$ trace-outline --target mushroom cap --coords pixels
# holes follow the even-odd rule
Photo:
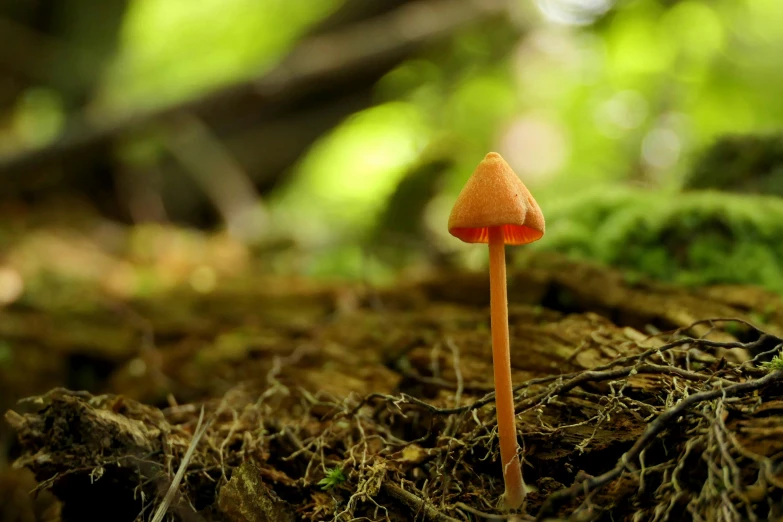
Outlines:
[[[503,226],[505,244],[520,245],[533,242],[541,238],[545,231],[545,220],[541,210],[536,201],[520,179],[498,153],[489,152],[478,166],[460,193],[449,216],[448,229],[452,235],[468,243],[489,243],[489,227]]]

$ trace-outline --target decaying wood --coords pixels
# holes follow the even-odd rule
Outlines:
[[[86,502],[95,484],[106,484],[140,513],[151,513],[161,501],[192,442],[201,406],[210,421],[185,470],[172,511],[182,515],[195,512],[207,520],[237,519],[243,512],[260,512],[260,499],[243,493],[253,481],[264,485],[265,501],[300,519],[449,520],[473,516],[502,517],[495,504],[503,488],[499,471],[492,391],[485,277],[460,274],[373,293],[373,299],[358,289],[353,300],[332,289],[292,296],[211,295],[192,308],[209,323],[190,334],[180,311],[160,309],[160,303],[134,303],[137,313],[147,318],[154,338],[154,359],[146,359],[146,373],[132,356],[107,383],[130,397],[69,392],[61,389],[26,403],[6,417],[19,439],[22,452],[15,465],[33,470],[41,488],[59,494],[66,508]],[[574,516],[587,521],[605,514],[615,519],[672,520],[685,510],[708,519],[719,511],[732,520],[762,520],[779,516],[783,487],[778,439],[783,411],[783,373],[764,367],[782,347],[777,316],[767,316],[768,324],[754,325],[736,297],[716,301],[713,292],[627,282],[614,271],[548,256],[532,259],[513,272],[510,309],[516,406],[526,482],[535,486],[519,519]],[[322,491],[319,481],[337,467],[346,479]],[[161,410],[135,401],[160,402],[169,393],[178,397]],[[672,299],[668,310],[653,306],[668,290]],[[704,311],[738,317],[708,317]],[[603,291],[587,293],[598,283]]]

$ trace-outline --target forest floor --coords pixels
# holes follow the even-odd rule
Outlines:
[[[258,278],[205,292],[177,289],[149,298],[106,300],[85,294],[76,308],[57,310],[21,300],[0,311],[0,341],[7,354],[0,365],[0,406],[8,410],[0,434],[6,441],[6,464],[0,474],[0,519],[7,521],[149,521],[165,496],[169,520],[251,522],[350,520],[776,520],[783,516],[783,374],[774,360],[783,337],[783,300],[761,289],[729,286],[690,289],[630,279],[618,271],[549,254],[536,254],[509,272],[510,324],[518,429],[523,448],[525,479],[532,490],[522,511],[507,515],[495,508],[503,489],[494,419],[487,279],[486,274],[445,273],[385,289]]]

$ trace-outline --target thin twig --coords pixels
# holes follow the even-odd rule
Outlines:
[[[177,492],[191,459],[200,440],[207,430],[210,423],[203,423],[204,415],[204,408],[202,407],[196,429],[190,444],[186,452],[163,500],[156,511],[154,516],[151,522],[161,522],[166,514]]]
[[[476,516],[488,520],[509,521],[516,520],[518,521],[531,519],[532,518],[526,515],[525,516],[517,514],[510,515],[492,514],[484,512],[469,506],[462,502],[456,502],[455,507]]]
[[[423,514],[427,520],[434,522],[459,522],[458,520],[442,513],[433,506],[426,500],[415,495],[388,481],[383,482],[382,489],[386,494],[398,500],[410,508],[413,512]]]

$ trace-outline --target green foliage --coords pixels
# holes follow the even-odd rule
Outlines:
[[[706,191],[682,193],[654,192],[625,188],[615,188],[585,194],[554,207],[547,213],[548,225],[547,236],[534,247],[560,251],[573,255],[597,260],[659,279],[686,284],[726,283],[755,284],[783,293],[783,200],[769,197],[740,195]]]
[[[578,28],[539,19],[552,17],[551,11],[531,17],[536,3],[520,3],[522,27],[512,20],[493,17],[462,28],[391,70],[375,87],[377,105],[357,113],[320,138],[292,169],[290,182],[266,198],[276,231],[308,249],[351,243],[373,231],[396,187],[430,144],[446,137],[455,144],[449,167],[435,189],[442,192],[427,208],[427,220],[441,230],[449,207],[440,201],[451,201],[487,150],[499,150],[538,194],[551,188],[627,178],[630,171],[666,184],[679,184],[690,154],[723,133],[776,128],[783,119],[783,103],[780,96],[783,10],[779,0],[637,0],[615,4],[607,13],[590,17]],[[102,115],[171,102],[244,77],[260,76],[282,58],[311,27],[343,5],[342,0],[204,0],[196,4],[182,0],[132,0],[124,22],[119,51],[106,71],[91,110]],[[545,206],[552,228],[544,242],[573,254],[611,261],[646,274],[688,282],[731,279],[780,283],[777,266],[779,247],[766,241],[773,230],[734,243],[737,230],[722,231],[714,207],[674,210],[665,199],[647,201],[647,195],[618,189],[596,197]],[[351,247],[308,264],[310,273],[356,276],[361,265]],[[46,103],[25,106],[25,129],[58,128]],[[765,159],[753,156],[732,164],[739,174],[762,167]],[[707,220],[712,228],[691,243],[687,234]],[[555,215],[570,215],[569,206],[581,213],[578,219],[555,220]],[[133,159],[145,158],[148,150],[124,150]],[[740,217],[738,223],[757,225],[757,217]],[[732,272],[739,257],[746,272]],[[708,177],[713,174],[709,162],[703,167]],[[657,207],[648,215],[643,211],[650,205]],[[730,248],[730,256],[714,256]]]
[[[320,486],[322,490],[327,491],[345,482],[346,478],[344,474],[340,468],[334,468],[327,471],[326,476],[316,484]]]
[[[249,75],[253,76],[272,65],[296,40],[310,26],[334,11],[341,4],[339,0],[205,0],[195,2],[184,0],[134,0],[130,5],[122,30],[120,52],[108,72],[102,101],[113,108],[124,108],[159,104],[193,95],[200,91]]]
[[[322,244],[331,239],[342,239],[372,227],[381,209],[378,202],[390,196],[409,165],[415,161],[419,147],[425,142],[427,130],[420,113],[410,104],[400,102],[379,105],[351,116],[327,136],[315,143],[309,153],[298,166],[296,178],[272,198],[269,206],[280,229],[295,236],[300,241],[312,244]]]

